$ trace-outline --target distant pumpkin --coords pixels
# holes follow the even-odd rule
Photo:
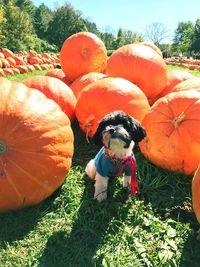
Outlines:
[[[96,35],[90,32],[80,32],[73,35],[66,39],[62,46],[60,53],[60,61],[61,67],[64,72],[69,79],[73,81],[80,76],[90,72],[104,72],[107,62],[107,53],[106,48],[102,40]]]
[[[74,146],[74,139],[73,134],[68,117],[55,102],[49,99],[42,93],[39,90],[27,88],[24,84],[10,81],[4,78],[0,78],[0,97],[1,101],[0,110],[0,181],[0,212],[3,212],[37,204],[52,194],[63,182],[71,166]]]

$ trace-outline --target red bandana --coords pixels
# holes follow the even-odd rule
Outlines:
[[[116,170],[115,176],[118,176],[122,174],[128,166],[131,166],[131,180],[130,191],[131,195],[135,196],[138,193],[139,189],[138,183],[136,179],[136,162],[133,156],[133,154],[127,157],[117,157],[113,154],[111,150],[110,150],[106,147],[104,147],[104,152],[105,156],[109,159],[114,166]]]

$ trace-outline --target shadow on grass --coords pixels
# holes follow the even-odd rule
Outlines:
[[[196,238],[197,234],[196,233],[199,227],[197,220],[192,208],[191,193],[191,187],[192,177],[182,174],[168,171],[160,169],[147,161],[143,159],[141,154],[138,162],[140,166],[138,166],[140,174],[143,178],[141,182],[141,196],[144,200],[144,204],[150,204],[157,215],[164,221],[170,219],[185,225],[185,234],[188,235],[188,226],[190,229],[190,233],[185,242],[182,250],[180,262],[175,266],[184,267],[200,267],[200,242]],[[184,239],[184,236],[180,237]]]
[[[184,245],[184,247],[182,253],[180,262],[178,266],[181,267],[199,267],[200,265],[200,241],[196,240],[196,233],[191,233],[193,234],[190,234],[187,240]]]
[[[0,214],[0,248],[5,246],[5,243],[9,243],[11,245],[14,241],[23,239],[31,230],[33,230],[37,223],[43,216],[46,213],[53,209],[53,202],[56,196],[60,194],[60,188],[54,192],[54,194],[40,204],[37,205],[32,207],[28,207],[23,209]]]
[[[49,239],[40,261],[39,267],[64,266],[72,267],[79,266],[83,267],[98,266],[102,266],[102,262],[104,257],[103,244],[106,244],[110,235],[116,234],[118,230],[118,223],[126,220],[127,214],[131,204],[126,201],[128,194],[126,190],[116,190],[117,183],[114,180],[110,182],[108,189],[108,200],[98,204],[96,200],[90,199],[94,192],[93,183],[85,178],[85,186],[84,193],[81,200],[81,204],[75,217],[71,231],[69,235],[63,231],[56,233],[52,236]]]

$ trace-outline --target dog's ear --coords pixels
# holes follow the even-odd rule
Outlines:
[[[129,120],[129,125],[132,138],[133,141],[135,142],[139,142],[146,136],[146,132],[144,128],[139,121],[133,118],[129,117],[128,122]]]
[[[100,122],[98,127],[93,137],[93,140],[96,145],[101,146],[103,145],[102,134],[102,133],[108,125],[117,125],[116,118],[115,118],[118,113],[119,112],[113,112],[106,114],[102,119]]]

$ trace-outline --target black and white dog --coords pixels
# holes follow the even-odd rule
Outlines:
[[[86,167],[85,171],[90,178],[95,179],[95,189],[94,198],[100,202],[107,198],[107,189],[109,177],[113,177],[118,176],[123,174],[123,178],[122,182],[124,187],[130,186],[131,195],[135,195],[138,191],[138,185],[136,179],[136,163],[134,155],[133,150],[135,143],[141,141],[146,135],[145,130],[139,122],[127,114],[122,111],[114,111],[105,116],[101,121],[93,138],[95,144],[103,146],[94,159],[90,160]]]

